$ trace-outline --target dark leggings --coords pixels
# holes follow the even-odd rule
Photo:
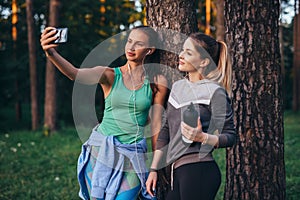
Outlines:
[[[173,190],[168,193],[167,200],[213,200],[216,195],[221,183],[221,174],[218,165],[213,160],[209,162],[203,162],[188,164],[181,166],[174,170]]]

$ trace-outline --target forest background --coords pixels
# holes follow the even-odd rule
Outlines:
[[[25,0],[12,1],[4,0],[0,2],[0,67],[0,123],[1,131],[5,131],[19,129],[32,129],[32,120],[30,108],[31,101],[30,92],[30,80],[28,40],[28,31],[26,19],[26,4]],[[71,3],[62,0],[58,22],[60,27],[69,27],[69,41],[59,47],[59,51],[76,66],[80,66],[85,58],[92,49],[106,39],[114,35],[127,30],[136,25],[146,24],[144,1],[88,1],[79,0]],[[49,11],[49,2],[37,0],[33,2],[34,42],[36,46],[36,80],[38,119],[38,126],[35,128],[43,128],[43,123],[45,96],[46,62],[46,58],[39,43],[39,38],[42,31],[48,23]],[[288,2],[282,1],[281,6],[281,11],[280,28],[282,32],[282,37],[281,44],[284,55],[282,62],[284,65],[283,75],[284,79],[283,93],[285,110],[291,110],[293,103],[293,83],[294,79],[293,68],[293,2]],[[57,128],[67,126],[73,125],[72,107],[71,109],[73,83],[60,73],[56,73],[56,99],[64,99],[57,101],[56,107],[56,124]],[[215,37],[217,28],[216,19],[217,11],[212,0],[209,13],[207,13],[205,0],[196,0],[196,10],[199,31],[208,32]],[[17,9],[13,18],[12,2],[16,3]],[[97,108],[100,119],[102,108]],[[115,66],[121,64],[117,62],[111,64]],[[102,98],[100,93],[97,98]]]
[[[74,128],[74,120],[72,110],[72,100],[73,82],[59,73],[55,73],[55,81],[52,82],[55,87],[55,95],[47,92],[46,76],[47,77],[46,57],[39,44],[39,38],[42,31],[49,23],[51,11],[49,2],[60,2],[60,9],[59,16],[56,20],[59,27],[69,27],[69,41],[57,49],[76,66],[80,66],[88,53],[96,46],[106,39],[114,35],[127,30],[136,25],[146,24],[146,14],[145,1],[112,1],[104,0],[87,2],[83,0],[75,1],[71,3],[64,0],[56,1],[2,0],[0,4],[0,28],[1,32],[0,39],[0,96],[0,158],[1,192],[3,198],[13,197],[17,198],[21,194],[17,192],[19,187],[12,186],[7,178],[20,179],[20,184],[26,189],[25,185],[29,183],[23,178],[29,174],[21,176],[17,174],[26,168],[26,173],[33,170],[26,167],[39,161],[42,167],[50,166],[56,162],[52,155],[59,155],[69,159],[74,169],[74,161],[79,149],[77,140],[73,138],[69,141],[70,131],[74,134],[74,130],[66,131],[69,127]],[[286,131],[285,139],[289,139],[285,153],[290,152],[286,158],[286,164],[293,166],[292,168],[287,168],[287,181],[288,187],[287,194],[295,198],[299,192],[299,176],[292,176],[290,172],[296,174],[298,165],[293,160],[290,164],[289,156],[297,156],[297,141],[300,137],[296,133],[299,106],[297,106],[300,93],[294,89],[298,80],[295,73],[298,66],[294,64],[295,42],[294,13],[299,9],[293,1],[280,1],[279,36],[281,59],[282,86],[284,111],[288,115],[286,124],[292,123],[292,132]],[[198,29],[217,38],[218,27],[216,3],[220,1],[195,0],[197,23]],[[72,179],[66,178],[66,182],[62,185],[74,187],[74,174],[70,175],[66,170],[60,175],[54,175],[58,169],[54,169],[58,163],[53,168],[47,168],[49,174],[40,174],[31,181],[37,184],[33,189],[39,186],[43,176],[52,175],[56,181],[68,174]],[[55,124],[50,127],[45,122],[47,116],[47,102],[50,98],[45,96],[46,93],[57,100],[55,106],[49,109],[55,112]],[[36,66],[35,74],[36,80],[35,85],[36,95],[35,120],[32,114],[32,58]],[[26,195],[38,195],[43,194],[49,197],[51,193],[56,191],[53,185],[49,191],[30,192]],[[32,14],[30,18],[33,23],[30,30],[28,24],[28,2],[31,2]],[[30,58],[29,34],[35,47],[35,56]],[[60,141],[67,145],[58,152],[53,152],[52,146],[56,146]],[[55,130],[64,130],[46,141],[41,135],[47,136]],[[101,119],[103,106],[96,103],[97,116]],[[17,151],[21,146],[25,148],[13,156],[4,156]],[[97,93],[95,102],[102,102],[101,93]],[[121,64],[121,60],[116,60],[111,66],[117,66]],[[26,149],[21,141],[27,141],[29,145]],[[38,155],[42,150],[47,150],[46,154]],[[62,196],[69,192],[66,186],[65,191]],[[296,150],[288,149],[294,146]],[[35,172],[42,172],[41,168]],[[27,162],[21,159],[28,158]],[[37,154],[41,160],[36,159]],[[13,138],[11,133],[15,133]]]

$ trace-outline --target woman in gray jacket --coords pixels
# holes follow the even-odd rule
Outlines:
[[[171,191],[168,193],[167,200],[181,200],[205,200],[214,199],[221,182],[221,174],[219,168],[212,155],[213,149],[234,146],[236,139],[236,132],[233,120],[233,112],[229,96],[231,92],[231,70],[226,44],[202,33],[194,33],[188,37],[183,46],[183,49],[179,56],[179,70],[187,74],[186,78],[178,81],[174,83],[169,97],[166,116],[166,122],[159,134],[149,175],[146,185],[148,193],[153,196],[157,181],[157,170],[167,165],[171,164]],[[183,116],[185,112],[192,103],[195,107],[197,114],[196,123],[195,127],[189,126],[190,123],[183,120]]]

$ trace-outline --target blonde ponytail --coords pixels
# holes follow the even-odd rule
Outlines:
[[[206,69],[204,74],[204,78],[217,82],[224,87],[230,97],[231,95],[232,68],[231,62],[226,43],[222,41],[217,41],[213,38],[205,34],[201,33],[192,33],[189,37],[195,41],[195,46],[197,50],[200,54],[202,58],[209,58],[211,62],[208,65]]]
[[[232,71],[230,59],[228,52],[227,45],[222,41],[217,41],[219,47],[218,50],[219,51],[218,55],[215,59],[217,63],[213,63],[215,66],[215,68],[206,75],[206,78],[217,82],[223,86],[227,92],[230,97],[231,95],[231,81]]]
[[[231,96],[232,88],[231,89],[232,77],[232,69],[230,57],[228,53],[228,49],[226,44],[222,41],[218,41],[218,42],[220,46],[220,52],[218,66],[217,68],[221,70],[222,75],[222,79],[220,80],[219,80],[223,86],[226,90],[229,95],[230,96]]]

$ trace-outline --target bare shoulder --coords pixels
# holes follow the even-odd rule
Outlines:
[[[110,77],[114,77],[114,69],[110,67],[104,67],[105,69],[104,74],[105,72],[105,76]]]
[[[99,83],[102,84],[106,84],[104,85],[108,84],[108,85],[112,84],[112,83],[114,79],[114,69],[109,67],[103,66],[98,66],[94,67],[94,73],[98,75],[99,77],[100,75]]]

